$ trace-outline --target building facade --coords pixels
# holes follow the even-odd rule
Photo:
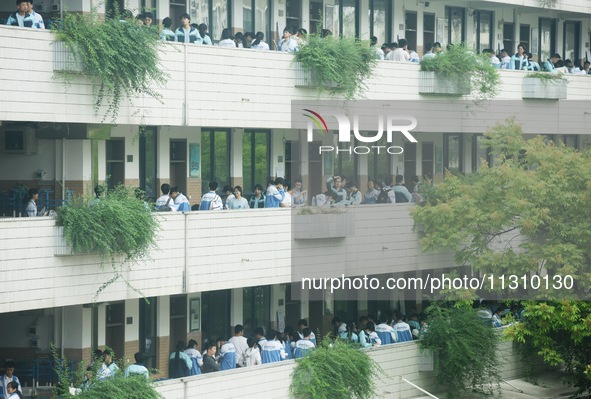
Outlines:
[[[476,117],[463,109],[470,99],[421,95],[419,64],[380,61],[364,95],[367,100],[409,102],[426,111],[452,103],[448,113],[457,123],[453,127],[435,120],[416,127],[417,144],[396,136],[392,143],[405,149],[403,154],[385,157],[318,154],[319,146],[335,143],[335,136],[316,133],[309,142],[306,129],[293,129],[292,101],[309,102],[313,108],[320,101],[314,89],[299,86],[292,54],[172,43],[161,46],[161,65],[170,77],[161,89],[162,103],[147,97],[126,100],[115,122],[102,124],[102,109],[95,115],[91,86],[79,76],[68,86],[52,77],[59,68],[59,50],[50,31],[0,26],[0,131],[2,135],[0,159],[0,190],[3,196],[0,224],[1,271],[5,288],[0,294],[0,325],[11,326],[1,332],[0,358],[14,358],[27,363],[47,356],[52,341],[72,359],[88,359],[90,349],[107,346],[128,357],[141,350],[150,356],[149,364],[167,377],[168,356],[178,341],[230,335],[232,326],[280,328],[307,317],[311,326],[327,332],[332,316],[342,314],[352,319],[393,309],[422,311],[422,299],[408,300],[394,291],[376,301],[361,293],[353,299],[327,293],[320,300],[297,296],[291,283],[294,268],[318,266],[330,271],[342,259],[347,259],[347,276],[363,274],[383,277],[395,272],[417,277],[426,269],[446,270],[456,267],[450,254],[423,254],[409,211],[414,205],[380,205],[347,209],[348,234],[305,239],[293,227],[298,215],[288,209],[158,214],[161,228],[153,256],[123,274],[139,292],[118,281],[94,299],[97,288],[110,277],[110,268],[93,255],[70,255],[52,218],[19,219],[21,209],[14,197],[14,187],[36,187],[44,191],[48,208],[55,207],[72,195],[89,194],[96,180],[139,187],[155,199],[163,182],[178,186],[195,205],[212,179],[223,185],[242,185],[248,198],[256,183],[265,186],[270,177],[301,178],[311,195],[322,192],[328,176],[345,175],[364,191],[367,181],[397,174],[428,176],[439,182],[445,169],[466,173],[476,170],[487,153],[478,139],[489,126],[514,115],[523,123],[524,135],[540,134],[582,150],[591,144],[586,118],[591,76],[570,75],[566,100],[529,100],[523,98],[524,71],[501,70],[495,110]],[[313,33],[321,27],[340,35],[390,42],[403,38],[421,55],[427,43],[470,43],[479,49],[513,49],[522,42],[541,63],[555,53],[573,60],[589,60],[591,3],[569,0],[559,0],[544,7],[538,0],[470,1],[302,0],[131,1],[128,8],[153,10],[158,21],[169,15],[176,22],[187,11],[195,22],[206,22],[215,42],[225,26],[237,31],[262,31],[273,49],[284,26],[302,27]],[[92,0],[36,1],[39,14],[58,16],[62,11],[87,12],[95,5]],[[110,0],[99,12],[123,6]],[[12,12],[4,4],[1,12]]]

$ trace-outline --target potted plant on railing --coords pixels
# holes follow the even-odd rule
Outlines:
[[[81,254],[99,256],[101,267],[108,263],[112,266],[114,275],[98,289],[97,295],[108,286],[122,277],[122,272],[135,262],[149,258],[150,251],[155,248],[158,223],[151,209],[138,194],[134,189],[118,185],[116,188],[104,195],[91,200],[86,197],[78,197],[73,200],[70,206],[59,208],[56,222],[57,236],[58,242],[64,238],[66,248],[56,247],[56,255],[72,255]]]
[[[354,236],[354,219],[352,214],[348,212],[346,208],[342,207],[331,208],[319,207],[304,207],[294,214],[293,225],[294,239],[299,240],[311,240],[333,238],[342,238]]]
[[[371,76],[377,62],[374,50],[369,47],[368,43],[347,37],[339,38],[331,36],[310,35],[307,39],[307,43],[295,53],[296,87],[309,87],[316,88],[319,96],[327,91],[332,94],[341,94],[350,99],[360,96],[365,88],[364,82]]]
[[[477,54],[471,49],[463,45],[451,45],[444,51],[431,58],[424,59],[420,62],[421,67],[419,89],[419,94],[431,94],[454,95],[458,96],[471,94],[477,99],[492,99],[496,94],[500,80],[497,69],[491,64],[489,58],[483,54]]]
[[[536,72],[531,72],[525,76],[523,80],[522,95],[522,99],[550,99],[555,100],[567,98],[567,86],[568,82],[562,73]]]
[[[103,120],[110,115],[113,122],[117,118],[122,100],[126,97],[131,98],[144,95],[159,99],[160,95],[153,88],[162,85],[167,81],[167,75],[159,66],[158,46],[161,42],[157,30],[146,26],[138,26],[131,20],[122,20],[118,17],[102,20],[95,12],[88,14],[66,13],[62,24],[56,24],[53,32],[56,38],[54,70],[57,76],[63,77],[68,85],[73,79],[71,72],[77,72],[91,81],[94,98],[94,109],[96,115],[103,104],[107,105]]]

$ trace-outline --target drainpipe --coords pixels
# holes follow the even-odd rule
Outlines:
[[[183,213],[184,217],[184,260],[183,283],[183,293],[186,294],[188,293],[188,220],[187,222],[188,217],[188,213]]]
[[[183,45],[184,49],[184,80],[183,84],[184,90],[183,117],[182,115],[183,122],[183,126],[188,126],[188,95],[187,82],[188,74],[187,70],[188,66],[187,47],[186,43]]]
[[[62,138],[62,169],[61,178],[62,182],[61,187],[62,194],[61,195],[62,201],[65,200],[65,172],[66,152],[66,143],[65,138]]]

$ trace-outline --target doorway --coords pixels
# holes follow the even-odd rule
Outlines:
[[[187,143],[186,139],[181,140],[175,139],[170,141],[170,183],[171,187],[178,186],[180,192],[186,193],[187,173]]]

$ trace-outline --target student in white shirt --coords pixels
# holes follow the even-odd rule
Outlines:
[[[236,44],[234,40],[232,39],[230,29],[225,27],[222,31],[221,38],[218,44],[219,47],[223,47],[236,48]]]
[[[252,42],[251,47],[251,48],[259,50],[270,50],[269,45],[265,42],[263,41],[264,37],[264,33],[260,31],[256,33],[255,38]]]

